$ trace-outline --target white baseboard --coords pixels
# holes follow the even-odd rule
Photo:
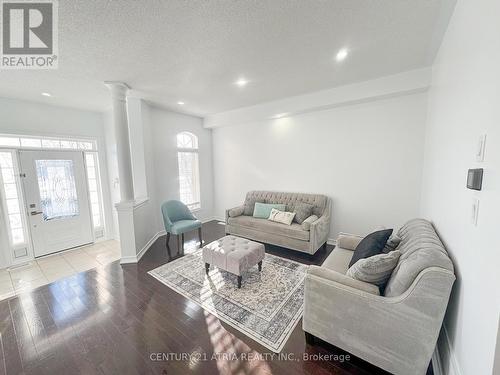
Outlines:
[[[137,263],[144,255],[158,238],[167,233],[163,230],[156,233],[143,247],[137,254],[136,256],[132,256],[122,257],[121,259],[120,264],[124,264]]]
[[[444,348],[439,346],[439,340],[432,357],[433,370],[435,375],[462,375],[460,368],[452,347],[450,343],[449,336],[447,330],[445,326],[443,326],[443,330],[444,340],[442,340]],[[448,372],[446,372],[446,368],[443,364],[443,355],[448,358],[449,365],[448,366]]]
[[[167,234],[165,230],[161,230],[154,235],[144,246],[137,254],[136,256],[132,256],[122,257],[120,261],[121,264],[126,264],[137,263],[144,255],[158,238]],[[215,216],[204,219],[201,219],[202,223],[206,223],[212,221],[222,221],[222,222],[226,221]],[[336,239],[328,239],[326,244],[332,245],[336,245]]]

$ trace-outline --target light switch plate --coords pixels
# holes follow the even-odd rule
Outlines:
[[[482,134],[479,138],[476,151],[476,161],[479,162],[483,162],[484,160],[485,147],[486,139],[486,134]]]
[[[471,213],[471,223],[475,226],[477,226],[478,221],[479,203],[479,198],[475,197],[474,196],[472,200]]]

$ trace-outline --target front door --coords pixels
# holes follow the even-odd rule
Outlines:
[[[85,170],[83,153],[76,151],[20,151],[21,170],[28,216],[35,257],[41,256],[93,242],[93,237]]]

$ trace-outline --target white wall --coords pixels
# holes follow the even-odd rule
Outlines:
[[[101,113],[61,107],[26,101],[13,99],[0,98],[0,133],[49,136],[61,136],[90,137],[96,139],[98,144],[100,175],[104,199],[104,218],[106,227],[112,229],[112,217],[111,204],[107,198],[110,194],[108,180],[108,168],[106,156],[106,145],[104,133],[104,118]]]
[[[441,345],[447,345],[446,334],[440,340],[444,366],[450,373],[457,372],[464,374],[491,374],[492,370],[500,307],[500,274],[499,270],[500,260],[498,234],[500,219],[500,25],[498,19],[500,4],[497,0],[478,1],[458,1],[434,66],[432,88],[429,98],[429,111],[426,135],[425,160],[422,195],[422,214],[433,221],[455,264],[457,277],[445,321],[450,348]],[[482,166],[485,172],[482,192],[474,192],[465,188],[467,169]],[[487,133],[486,156],[484,163],[475,162],[475,150],[478,137],[483,132]],[[471,201],[473,197],[480,197],[479,220],[476,228],[470,221]]]
[[[420,93],[293,116],[292,117],[213,129],[216,216],[223,217],[225,209],[243,203],[247,191],[255,189],[326,194],[333,199],[333,216],[330,238],[335,238],[338,232],[367,233],[377,225],[398,227],[407,220],[417,216],[419,211],[424,134],[426,115],[426,93]]]
[[[186,131],[193,133],[198,137],[199,145],[200,180],[201,196],[201,210],[194,214],[201,220],[206,220],[213,217],[213,168],[212,145],[212,130],[202,128],[202,118],[176,113],[149,105],[150,134],[148,143],[152,147],[146,146],[145,148],[149,154],[148,158],[153,157],[154,165],[149,168],[154,168],[157,214],[161,220],[160,205],[165,201],[171,199],[179,199],[179,191],[178,168],[176,144],[176,136],[179,132]],[[160,227],[164,223],[159,219]]]

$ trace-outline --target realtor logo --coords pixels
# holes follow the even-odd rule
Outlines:
[[[2,33],[1,38],[1,54],[0,67],[4,69],[57,69],[58,36],[57,29],[57,0],[40,0],[36,1],[28,0],[24,1],[0,0],[1,6]]]

